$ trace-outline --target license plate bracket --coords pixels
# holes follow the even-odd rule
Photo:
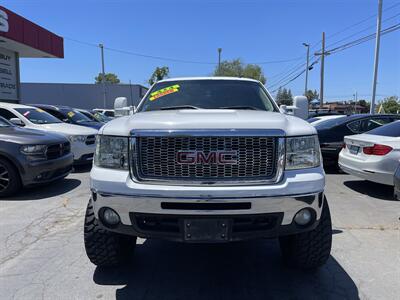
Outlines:
[[[229,233],[230,223],[229,219],[218,219],[200,218],[198,219],[186,219],[183,221],[184,231],[184,240],[189,242],[191,241],[196,242],[221,241],[227,241],[229,238]]]
[[[351,145],[349,147],[349,152],[352,154],[357,155],[360,149],[360,148],[359,146]]]

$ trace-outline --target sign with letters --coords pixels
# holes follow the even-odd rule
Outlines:
[[[18,84],[17,61],[17,57],[16,53],[2,48],[0,48],[0,100],[18,100],[18,90],[19,86]]]

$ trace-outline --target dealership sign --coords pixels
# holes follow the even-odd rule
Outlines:
[[[4,49],[0,48],[0,99],[5,100],[18,100],[18,86],[17,65],[17,57],[15,53]]]

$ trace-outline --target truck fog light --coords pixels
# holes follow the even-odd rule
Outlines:
[[[113,209],[109,208],[105,208],[103,211],[102,215],[103,217],[103,221],[107,223],[107,225],[112,225],[112,226],[117,224],[120,222],[120,218],[119,216]]]
[[[309,209],[305,208],[296,213],[295,217],[294,218],[295,223],[301,226],[304,226],[309,224],[312,220],[312,213]]]

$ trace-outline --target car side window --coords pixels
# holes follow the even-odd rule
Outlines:
[[[361,122],[360,120],[356,120],[356,121],[351,122],[347,124],[347,126],[351,132],[352,132],[356,134],[361,132]]]
[[[6,109],[0,108],[0,116],[8,120],[12,119],[13,118],[18,118],[15,114],[10,111]]]
[[[390,118],[377,117],[373,117],[371,118],[365,119],[361,121],[361,132],[365,132],[379,127],[383,125],[387,124],[391,122]]]

